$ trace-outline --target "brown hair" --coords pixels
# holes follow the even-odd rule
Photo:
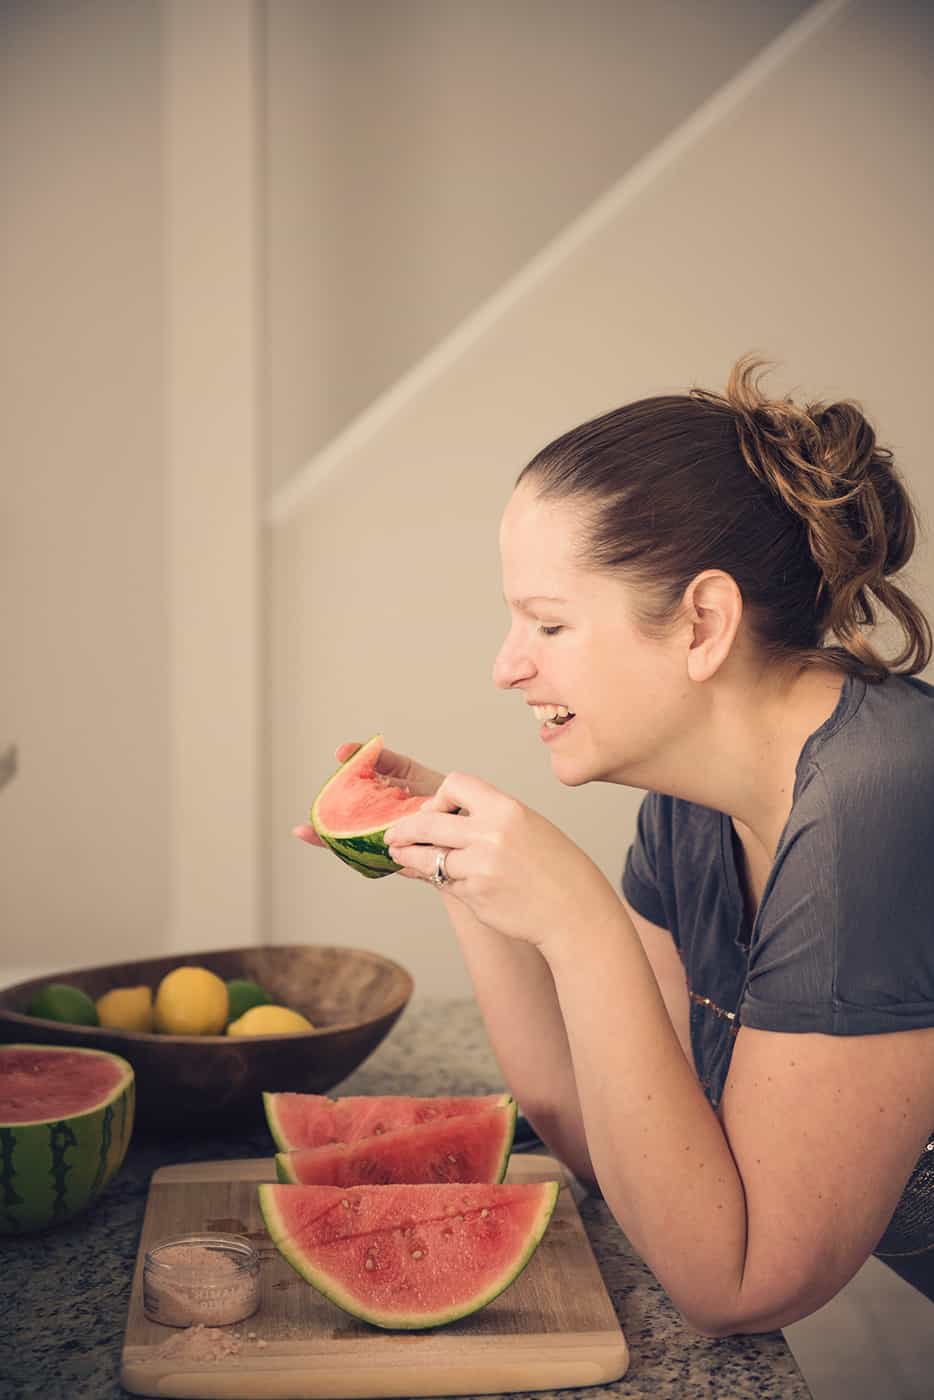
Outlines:
[[[910,676],[924,669],[932,655],[931,627],[918,606],[891,579],[910,559],[916,539],[917,515],[888,449],[880,446],[860,407],[851,401],[796,406],[790,398],[768,399],[758,390],[765,363],[747,355],[735,364],[723,395],[694,387],[688,394],[644,398],[580,425],[543,448],[522,471],[543,498],[575,500],[585,508],[585,566],[622,571],[637,586],[637,622],[648,637],[663,638],[690,580],[705,569],[720,568],[732,576],[740,590],[751,636],[766,659],[807,666],[823,662],[878,683],[893,671]],[[905,633],[904,647],[890,662],[882,658],[862,632],[876,623],[875,600],[889,611]],[[840,645],[825,645],[829,633]]]

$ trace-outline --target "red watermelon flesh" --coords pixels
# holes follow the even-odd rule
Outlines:
[[[329,829],[334,831],[355,830],[359,827],[386,828],[397,818],[420,809],[428,799],[425,795],[414,796],[407,787],[393,779],[376,771],[376,763],[383,746],[380,741],[369,759],[354,767],[350,765],[346,768],[340,782],[321,795],[316,814]]]
[[[341,1186],[414,1183],[475,1182],[501,1182],[506,1173],[515,1128],[516,1104],[512,1104],[457,1118],[448,1118],[359,1139],[352,1143],[340,1143],[276,1154],[277,1173],[281,1182]]]
[[[483,1308],[513,1282],[532,1257],[550,1221],[557,1200],[559,1182],[519,1184],[421,1184],[342,1187],[322,1186],[259,1185],[259,1204],[273,1244],[299,1274],[344,1311],[380,1327],[413,1330],[443,1325]]]
[[[268,1125],[280,1152],[303,1147],[319,1147],[338,1142],[347,1143],[393,1130],[453,1117],[462,1117],[515,1103],[509,1093],[461,1097],[353,1096],[334,1099],[321,1095],[288,1092],[278,1093],[266,1092],[263,1097]]]
[[[0,1058],[0,1124],[15,1125],[63,1119],[96,1107],[110,1095],[126,1079],[126,1065],[103,1055],[90,1055],[81,1050],[70,1051],[56,1047],[11,1046],[3,1048]]]

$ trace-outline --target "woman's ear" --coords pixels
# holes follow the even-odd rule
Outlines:
[[[692,631],[687,657],[688,675],[693,681],[702,682],[711,678],[726,661],[733,647],[743,611],[742,595],[734,579],[722,570],[709,570],[696,576],[685,591],[683,609]]]

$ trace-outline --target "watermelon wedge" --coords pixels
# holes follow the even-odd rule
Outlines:
[[[334,1185],[339,1186],[416,1183],[501,1182],[506,1174],[515,1128],[517,1105],[512,1103],[460,1118],[450,1118],[399,1129],[345,1143],[298,1149],[276,1155],[277,1175],[282,1183]]]
[[[294,1092],[263,1092],[263,1102],[268,1125],[277,1146],[283,1152],[302,1147],[319,1147],[334,1143],[348,1143],[393,1130],[453,1117],[462,1117],[484,1112],[491,1108],[515,1105],[509,1092],[478,1096],[443,1097],[373,1096],[349,1096],[333,1099],[323,1095]]]
[[[345,1311],[380,1328],[416,1330],[445,1325],[480,1310],[506,1289],[527,1265],[546,1231],[558,1199],[559,1182],[512,1184],[421,1184],[338,1187],[334,1186],[258,1185],[259,1203],[272,1243],[294,1269],[316,1289]]]
[[[41,1229],[70,1219],[96,1199],[123,1162],[133,1127],[135,1083],[134,1070],[121,1056],[93,1049],[30,1044],[0,1045],[0,1234],[11,1234]]]
[[[311,811],[311,823],[320,838],[342,860],[367,878],[380,878],[401,869],[390,857],[383,837],[385,830],[394,819],[419,809],[428,799],[424,796],[413,796],[408,789],[376,771],[377,762],[384,745],[383,735],[377,735],[370,739],[342,763],[315,798]]]

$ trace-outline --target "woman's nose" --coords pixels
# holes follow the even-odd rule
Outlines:
[[[534,674],[535,668],[530,658],[512,641],[511,637],[507,637],[496,656],[493,669],[493,681],[496,688],[507,689],[513,687],[530,678]]]

